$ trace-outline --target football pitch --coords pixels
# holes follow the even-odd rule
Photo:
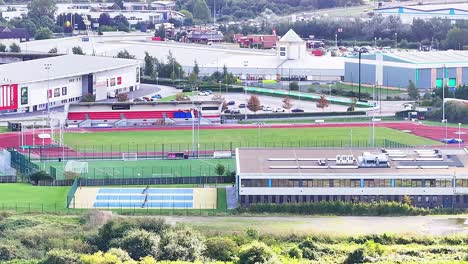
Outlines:
[[[219,164],[224,165],[226,172],[235,171],[235,159],[189,159],[187,160],[142,160],[132,161],[110,160],[92,160],[88,161],[88,173],[83,173],[80,178],[89,179],[121,179],[144,178],[163,178],[186,177],[209,176],[216,176],[215,167]],[[56,168],[57,172],[57,179],[60,180],[65,178],[64,168],[67,162],[43,162],[37,164],[49,171],[49,166]]]
[[[295,147],[306,146],[339,147],[352,145],[364,147],[372,139],[372,129],[368,127],[337,128],[333,127],[315,128],[261,128],[239,129],[216,129],[200,130],[200,149],[223,150],[240,147]],[[120,152],[135,151],[190,150],[192,141],[192,130],[146,130],[144,131],[84,132],[67,132],[64,137],[65,144],[74,150],[86,152],[95,151],[115,151]],[[383,145],[384,140],[390,140],[397,143],[415,146],[434,145],[440,145],[440,142],[420,137],[389,128],[375,127],[375,145]]]

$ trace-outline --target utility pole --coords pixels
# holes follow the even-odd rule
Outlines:
[[[216,22],[216,0],[214,0],[213,5],[213,23],[215,26]]]

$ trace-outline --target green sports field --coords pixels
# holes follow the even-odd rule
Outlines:
[[[349,146],[352,142],[352,146],[365,146],[370,142],[372,135],[372,129],[368,127],[336,128],[326,127],[322,128],[278,128],[226,129],[200,130],[200,150],[227,150],[239,147],[255,147],[259,146],[274,147],[302,147],[306,146],[339,147]],[[155,131],[148,130],[144,131],[124,131],[87,133],[89,132],[69,132],[65,134],[65,143],[75,150],[87,152],[112,151],[119,152],[136,151],[140,152],[159,151],[185,151],[191,149],[192,135],[191,130],[165,130]],[[439,142],[387,128],[375,128],[376,145],[382,147],[384,140],[390,140],[398,143],[417,146],[428,145],[439,145]]]
[[[225,165],[225,171],[235,171],[235,159],[190,159],[188,160],[146,160],[130,161],[108,160],[94,160],[88,161],[88,173],[84,173],[81,177],[87,179],[108,179],[117,178],[121,179],[144,178],[164,178],[185,177],[208,176],[212,176],[216,175],[215,168],[219,163]],[[64,167],[66,163],[52,162],[43,162],[39,166],[54,167],[57,169],[57,179],[64,179]]]
[[[13,183],[11,184],[0,184],[0,210],[8,210],[24,212],[33,211],[62,211],[66,206],[66,198],[69,188],[68,186],[62,187],[54,187],[34,186],[24,183]]]

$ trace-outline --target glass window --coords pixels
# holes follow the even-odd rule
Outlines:
[[[60,95],[60,88],[55,88],[54,91],[54,97],[59,97]]]
[[[448,82],[448,87],[456,87],[457,81],[456,83],[456,78],[450,78]]]
[[[21,87],[21,104],[23,105],[28,104],[28,87]]]
[[[441,88],[443,85],[443,79],[441,78],[437,78],[436,81],[436,88]]]
[[[67,95],[67,87],[62,87],[62,96]]]

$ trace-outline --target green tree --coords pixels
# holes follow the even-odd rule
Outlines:
[[[48,28],[44,27],[40,27],[36,32],[35,37],[34,35],[35,40],[49,39],[52,38],[52,31]]]
[[[194,18],[199,20],[207,22],[206,21],[210,20],[210,12],[205,0],[194,0],[193,9],[192,13]]]
[[[53,54],[59,53],[58,52],[58,51],[56,47],[52,48],[51,48],[48,53]]]
[[[298,82],[294,81],[292,82],[290,82],[289,85],[289,90],[294,91],[298,91],[299,89],[299,87]]]
[[[196,74],[197,78],[198,78],[200,71],[199,66],[196,60],[194,62],[193,73]]]
[[[458,49],[463,48],[464,45],[468,43],[468,30],[466,29],[456,28],[452,28],[447,34],[446,40],[447,42],[447,46],[452,49]]]
[[[117,58],[131,59],[135,59],[136,58],[135,56],[130,54],[127,50],[124,50],[119,52],[118,51]]]
[[[96,100],[96,99],[95,95],[94,95],[90,93],[83,95],[81,101],[82,102],[95,102]]]
[[[225,170],[225,166],[223,164],[219,163],[218,163],[215,168],[215,172],[218,176],[222,176],[224,174]]]
[[[0,52],[6,52],[6,46],[5,45],[0,43]]]
[[[129,100],[128,95],[127,93],[120,93],[115,97],[117,97],[117,101],[120,102],[127,102]]]
[[[420,96],[419,92],[414,83],[412,80],[409,80],[409,83],[407,89],[409,98],[412,100],[417,100],[421,97]]]
[[[145,52],[144,63],[144,75],[147,76],[151,76],[153,74],[154,70],[154,60],[152,56],[150,56],[148,52]]]
[[[81,47],[79,46],[74,46],[72,49],[72,53],[76,55],[84,55],[84,53]]]
[[[32,0],[28,5],[28,17],[32,18],[33,19],[39,19],[42,17],[47,17],[53,19],[55,18],[56,6],[56,2],[53,0]]]
[[[238,257],[238,264],[248,264],[267,263],[271,264],[276,263],[280,263],[275,253],[267,245],[262,242],[255,241],[242,247],[239,252]]]
[[[19,45],[15,43],[12,43],[9,47],[9,51],[12,52],[21,52],[21,49]]]
[[[134,260],[138,260],[143,257],[148,256],[152,256],[158,258],[160,252],[159,251],[160,237],[147,231],[143,230],[132,230],[125,236],[120,240],[118,240],[118,246],[124,250],[129,253],[129,254]]]
[[[206,248],[201,235],[197,232],[193,230],[186,227],[182,227],[174,230],[169,231],[165,237],[164,235],[162,250],[161,259],[176,261],[188,261],[192,262],[201,258],[203,252]]]
[[[165,40],[166,36],[166,30],[164,24],[165,23],[163,23],[159,24],[159,26],[155,31],[154,37],[155,35],[155,37],[159,37],[163,40]]]
[[[132,259],[129,254],[125,250],[118,248],[112,248],[108,250],[107,253],[115,256],[122,262],[126,262],[131,263]]]
[[[232,239],[225,237],[214,237],[206,240],[206,245],[205,256],[211,259],[226,262],[232,261],[235,257],[238,250],[238,246]]]
[[[29,179],[33,184],[37,185],[39,181],[44,180],[52,180],[52,177],[45,171],[41,170],[39,171],[38,171],[29,175]]]
[[[52,249],[51,251],[47,252],[44,261],[44,263],[51,264],[75,264],[77,263],[79,258],[78,254],[77,254],[70,250],[64,250]]]

